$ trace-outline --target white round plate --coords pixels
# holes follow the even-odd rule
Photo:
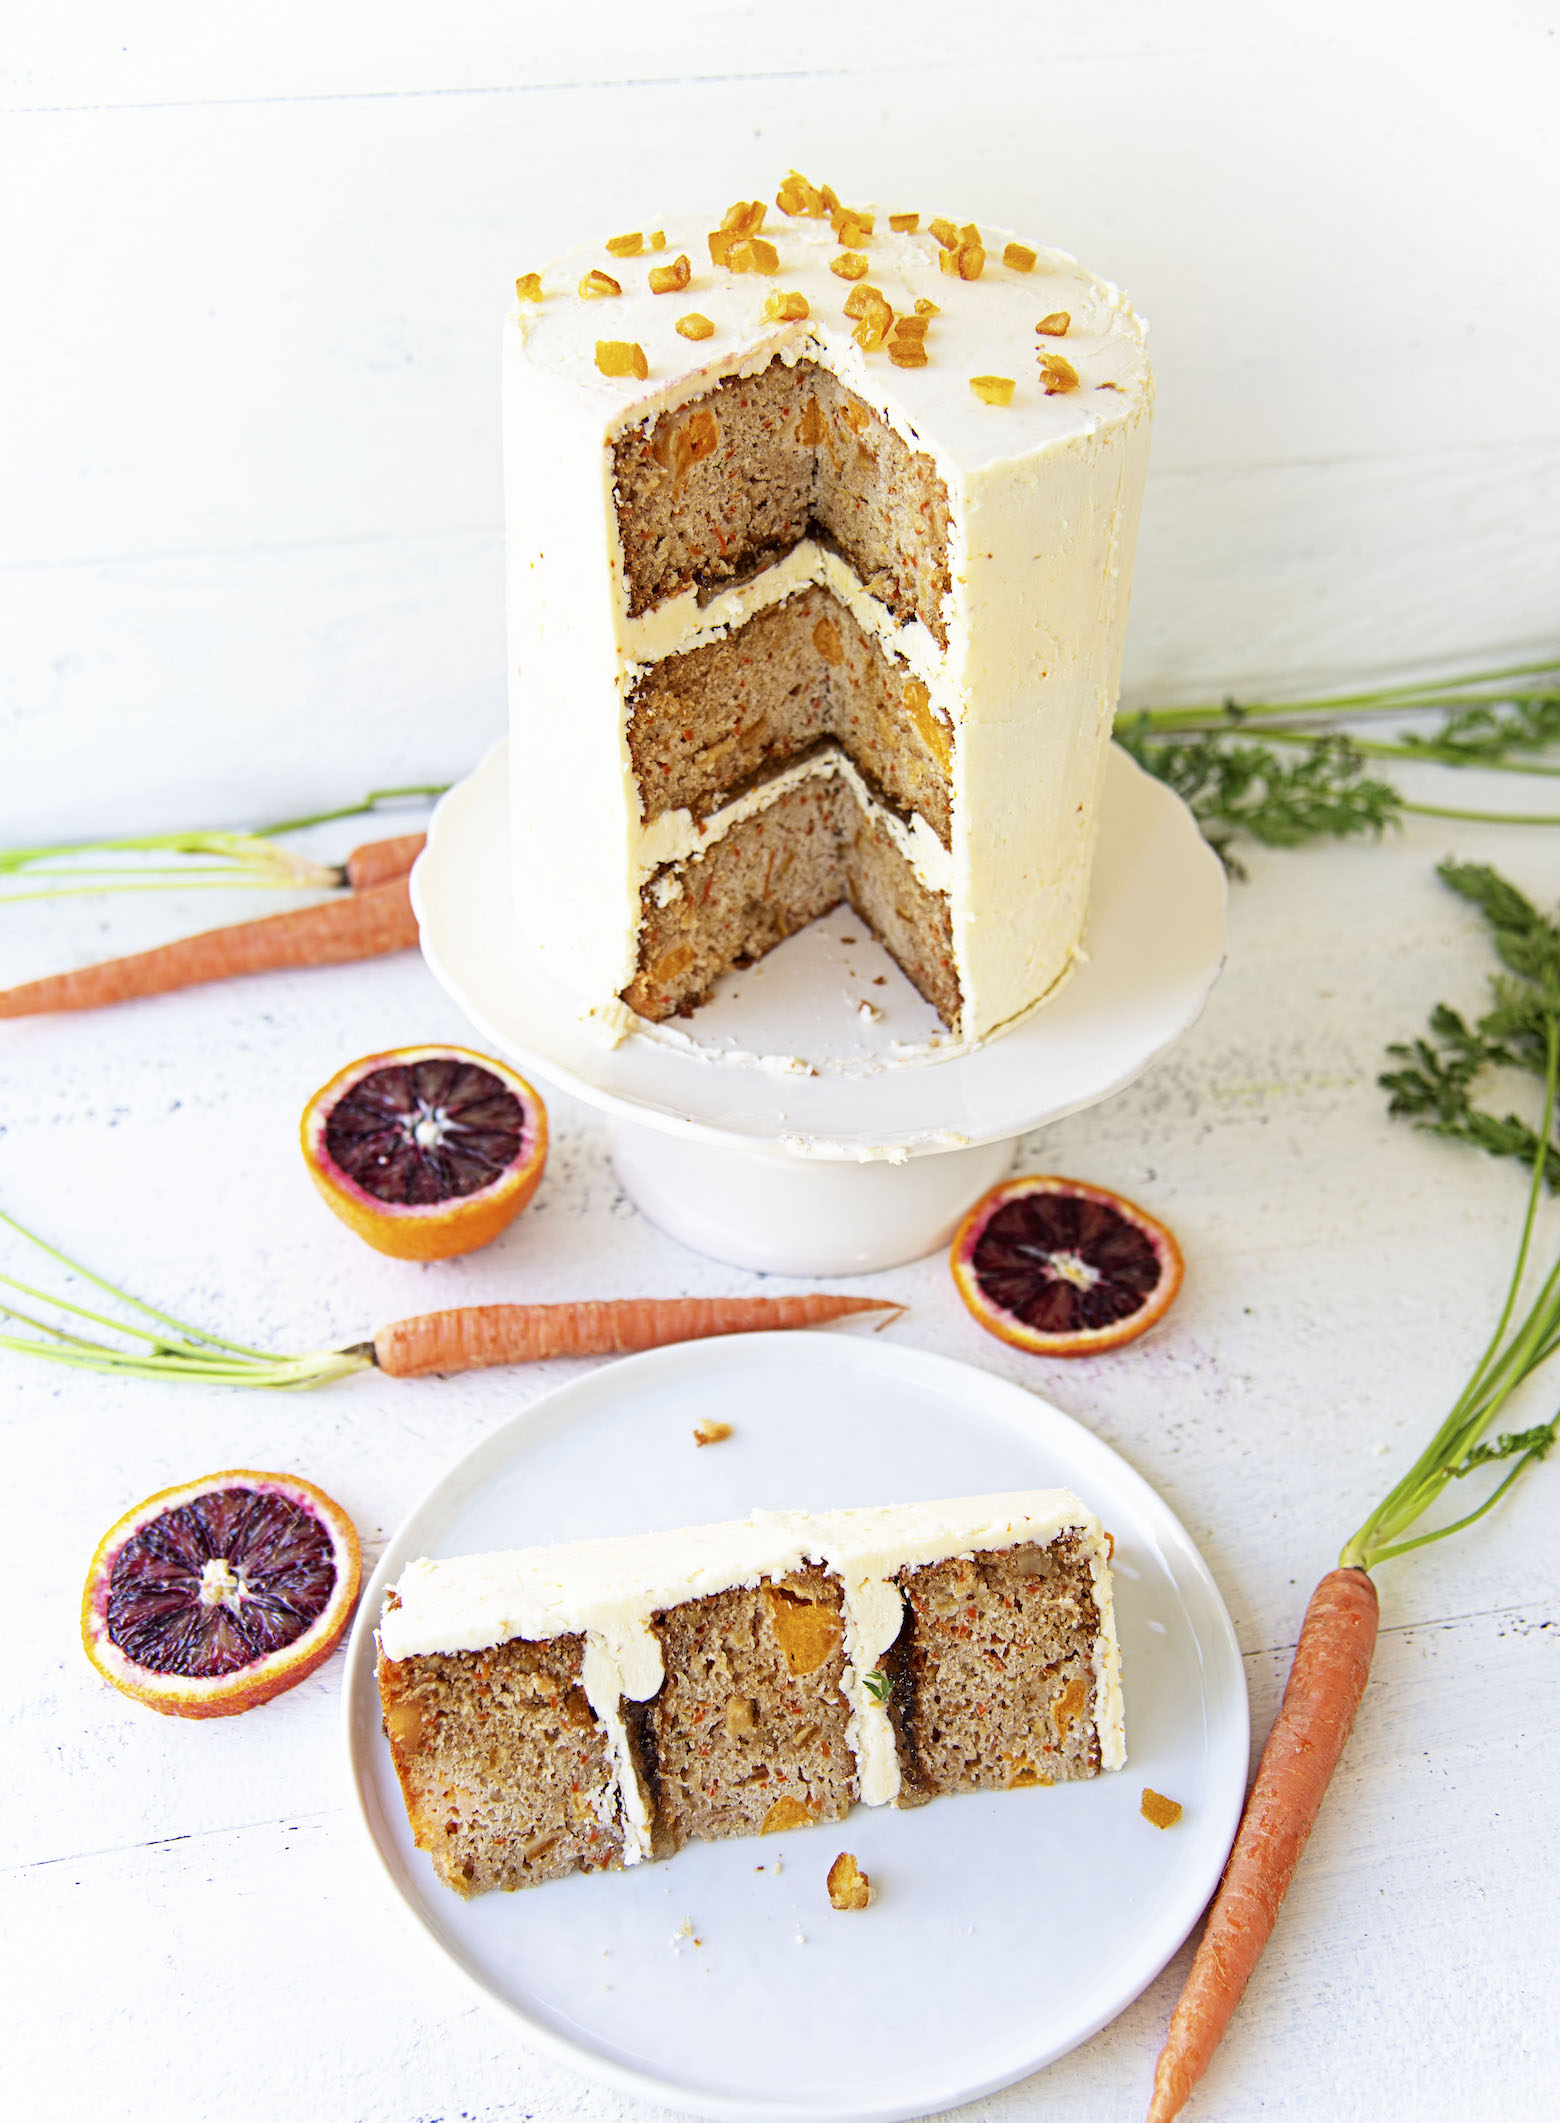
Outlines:
[[[935,1015],[856,915],[844,907],[799,932],[754,966],[723,976],[712,1000],[688,1020],[643,1028],[614,1047],[547,970],[511,910],[507,752],[502,743],[438,805],[411,882],[424,954],[436,977],[498,1050],[617,1116],[735,1147],[858,1160],[891,1159],[1006,1139],[1103,1099],[1132,1080],[1196,1021],[1224,959],[1225,874],[1179,797],[1111,748],[1086,936],[1087,958],[1053,1000],[1003,1036],[972,1050],[927,1045],[943,1035]],[[882,1015],[863,1023],[864,1000]]]
[[[1148,1984],[1183,1941],[1215,1886],[1241,1811],[1248,1754],[1247,1692],[1231,1625],[1209,1572],[1176,1519],[1131,1467],[1083,1428],[1026,1390],[956,1362],[853,1333],[750,1335],[683,1345],[620,1361],[543,1399],[485,1441],[438,1484],[392,1541],[366,1590],[347,1654],[344,1713],[351,1778],[378,1864],[425,1935],[540,2047],[616,2087],[672,2108],[742,2123],[882,2123],[954,2107],[1032,2073],[1099,2030]],[[460,1901],[414,1849],[380,1723],[373,1635],[385,1587],[410,1559],[739,1518],[755,1507],[825,1508],[1059,1485],[1073,1487],[1113,1531],[1129,1766],[1085,1783],[944,1798],[914,1811],[856,1808],[846,1821],[798,1833],[688,1845],[674,1860]],[[877,1899],[864,1914],[830,1910],[824,1873],[847,1848],[876,1883]],[[1140,1816],[1145,1784],[1183,1803],[1180,1824],[1162,1833]],[[729,1441],[699,1449],[691,1430],[707,1416],[734,1423]]]

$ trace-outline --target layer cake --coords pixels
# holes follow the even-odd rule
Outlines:
[[[959,1042],[987,1039],[1054,992],[1081,949],[1101,779],[1116,697],[1153,392],[1141,325],[1119,292],[1066,256],[975,226],[853,208],[792,175],[772,208],[740,201],[713,230],[704,219],[581,247],[520,282],[504,338],[514,882],[519,918],[556,977],[613,1031],[695,1009],[725,970],[748,962],[844,900],[872,927]]]

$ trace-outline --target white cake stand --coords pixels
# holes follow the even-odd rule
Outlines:
[[[615,1164],[629,1197],[657,1225],[695,1250],[746,1268],[804,1276],[865,1273],[917,1258],[946,1242],[962,1210],[1009,1169],[1017,1136],[1103,1100],[1132,1081],[1196,1021],[1221,967],[1225,944],[1225,875],[1181,801],[1115,748],[1110,754],[1084,961],[1054,999],[1002,1037],[976,1049],[959,1048],[857,916],[842,908],[719,984],[714,998],[691,1019],[641,1029],[615,1045],[546,970],[512,913],[506,745],[501,744],[437,806],[411,885],[424,955],[435,976],[497,1051],[609,1115]]]

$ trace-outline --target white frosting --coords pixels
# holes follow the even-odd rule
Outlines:
[[[561,982],[603,1013],[635,973],[641,885],[657,866],[627,751],[626,699],[646,664],[713,638],[809,582],[824,582],[927,686],[953,727],[952,848],[944,877],[963,1006],[962,1043],[986,1038],[1034,1006],[1065,972],[1081,939],[1106,746],[1113,717],[1153,394],[1141,325],[1119,292],[1058,251],[1043,251],[1027,275],[1002,264],[1006,232],[986,229],[984,273],[971,283],[940,271],[934,237],[890,232],[883,212],[865,246],[869,280],[901,314],[921,296],[940,306],[927,331],[928,366],[903,370],[855,345],[843,307],[851,286],[828,269],[840,249],[827,223],[768,213],[764,234],[780,253],[777,274],[735,273],[709,265],[705,221],[668,228],[664,251],[615,260],[600,245],[580,246],[543,271],[544,300],[517,302],[504,333],[515,890],[518,915]],[[613,503],[613,443],[624,432],[735,374],[756,374],[775,357],[827,367],[935,465],[948,491],[952,519],[946,653],[919,621],[899,626],[835,556],[806,541],[756,580],[699,604],[693,591],[629,618]],[[594,365],[597,339],[637,342],[648,358],[648,380],[605,378]],[[1081,377],[1078,390],[1046,396],[1036,351],[1062,352]],[[647,271],[685,253],[693,266],[688,290],[653,296]],[[809,319],[778,325],[762,317],[772,291],[803,293]],[[992,373],[1016,380],[1011,405],[989,406],[974,395],[969,378]],[[581,300],[576,286],[593,266],[622,283],[621,297]],[[676,335],[675,320],[693,310],[715,322],[715,336],[697,344]],[[1072,317],[1066,338],[1036,338],[1037,320],[1062,309]]]
[[[1107,1541],[1098,1521],[1069,1490],[1050,1490],[818,1513],[756,1511],[746,1520],[625,1538],[598,1539],[496,1554],[411,1562],[402,1572],[380,1624],[380,1645],[387,1658],[486,1649],[516,1638],[532,1641],[584,1634],[584,1691],[610,1742],[623,1818],[627,1863],[649,1854],[649,1818],[632,1769],[621,1701],[647,1701],[660,1688],[664,1666],[650,1623],[654,1612],[700,1597],[783,1577],[816,1562],[838,1577],[842,1588],[849,1728],[861,1800],[876,1806],[896,1797],[900,1780],[890,1714],[864,1684],[900,1631],[903,1599],[891,1579],[901,1569],[1018,1545],[1045,1545],[1066,1530],[1081,1533],[1089,1554],[1100,1627],[1094,1652],[1096,1724],[1103,1768],[1118,1769],[1125,1761],[1124,1725]]]

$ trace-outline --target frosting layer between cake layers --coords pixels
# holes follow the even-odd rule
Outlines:
[[[1108,1542],[1098,1520],[1070,1490],[1049,1490],[824,1512],[754,1512],[749,1519],[631,1537],[590,1540],[495,1554],[412,1562],[402,1571],[379,1627],[381,1651],[392,1662],[430,1653],[483,1651],[519,1638],[533,1643],[576,1634],[585,1637],[582,1688],[612,1747],[626,1863],[650,1855],[651,1821],[633,1764],[623,1705],[653,1698],[664,1678],[661,1647],[651,1623],[656,1614],[708,1595],[775,1582],[814,1564],[838,1578],[842,1593],[848,1733],[863,1803],[886,1804],[900,1792],[899,1762],[889,1710],[867,1683],[901,1631],[905,1607],[895,1574],[958,1557],[1047,1544],[1063,1534],[1077,1534],[1086,1550],[1099,1626],[1093,1650],[1095,1725],[1103,1769],[1121,1768],[1125,1758],[1120,1656],[1115,1629]]]
[[[716,849],[802,782],[843,776],[871,830],[928,899],[950,976],[941,1012],[965,1042],[988,1037],[1050,993],[1080,950],[1103,767],[1115,703],[1153,394],[1141,325],[1119,293],[1061,252],[1042,250],[1029,272],[1002,263],[1005,232],[984,231],[986,264],[976,280],[944,271],[936,237],[877,226],[862,246],[867,281],[900,316],[928,303],[924,367],[901,367],[856,343],[845,307],[853,284],[830,269],[843,250],[827,222],[769,218],[764,232],[779,258],[771,274],[710,265],[705,224],[668,225],[664,250],[626,259],[583,245],[543,271],[541,301],[517,301],[504,333],[514,881],[520,919],[557,977],[608,1023],[629,1024],[619,1000],[630,990],[648,1015],[677,1005],[675,978],[654,981],[640,951],[646,923],[696,881]],[[946,829],[868,772],[847,728],[825,726],[799,756],[779,759],[750,738],[734,703],[731,734],[752,778],[725,801],[658,810],[635,765],[632,736],[660,666],[726,640],[815,587],[852,621],[870,646],[880,692],[903,691],[905,739],[945,782]],[[660,530],[649,553],[623,539],[627,469],[665,470],[671,524],[681,495],[709,497],[711,438],[740,403],[782,452],[813,451],[821,506],[766,548],[725,561],[715,549],[679,577]],[[920,518],[892,534],[919,544],[926,565],[864,573],[849,557],[873,491],[922,497]],[[649,376],[606,377],[595,363],[603,338],[641,347]],[[682,254],[691,261],[687,288],[653,294],[646,274]],[[788,322],[764,315],[773,292],[801,294],[808,315]],[[1062,354],[1078,383],[1048,393],[1040,355]],[[576,289],[592,268],[613,275],[622,293],[584,300]],[[1011,403],[983,403],[971,377],[1011,377]],[[713,334],[693,344],[674,328],[691,311],[711,321]]]

